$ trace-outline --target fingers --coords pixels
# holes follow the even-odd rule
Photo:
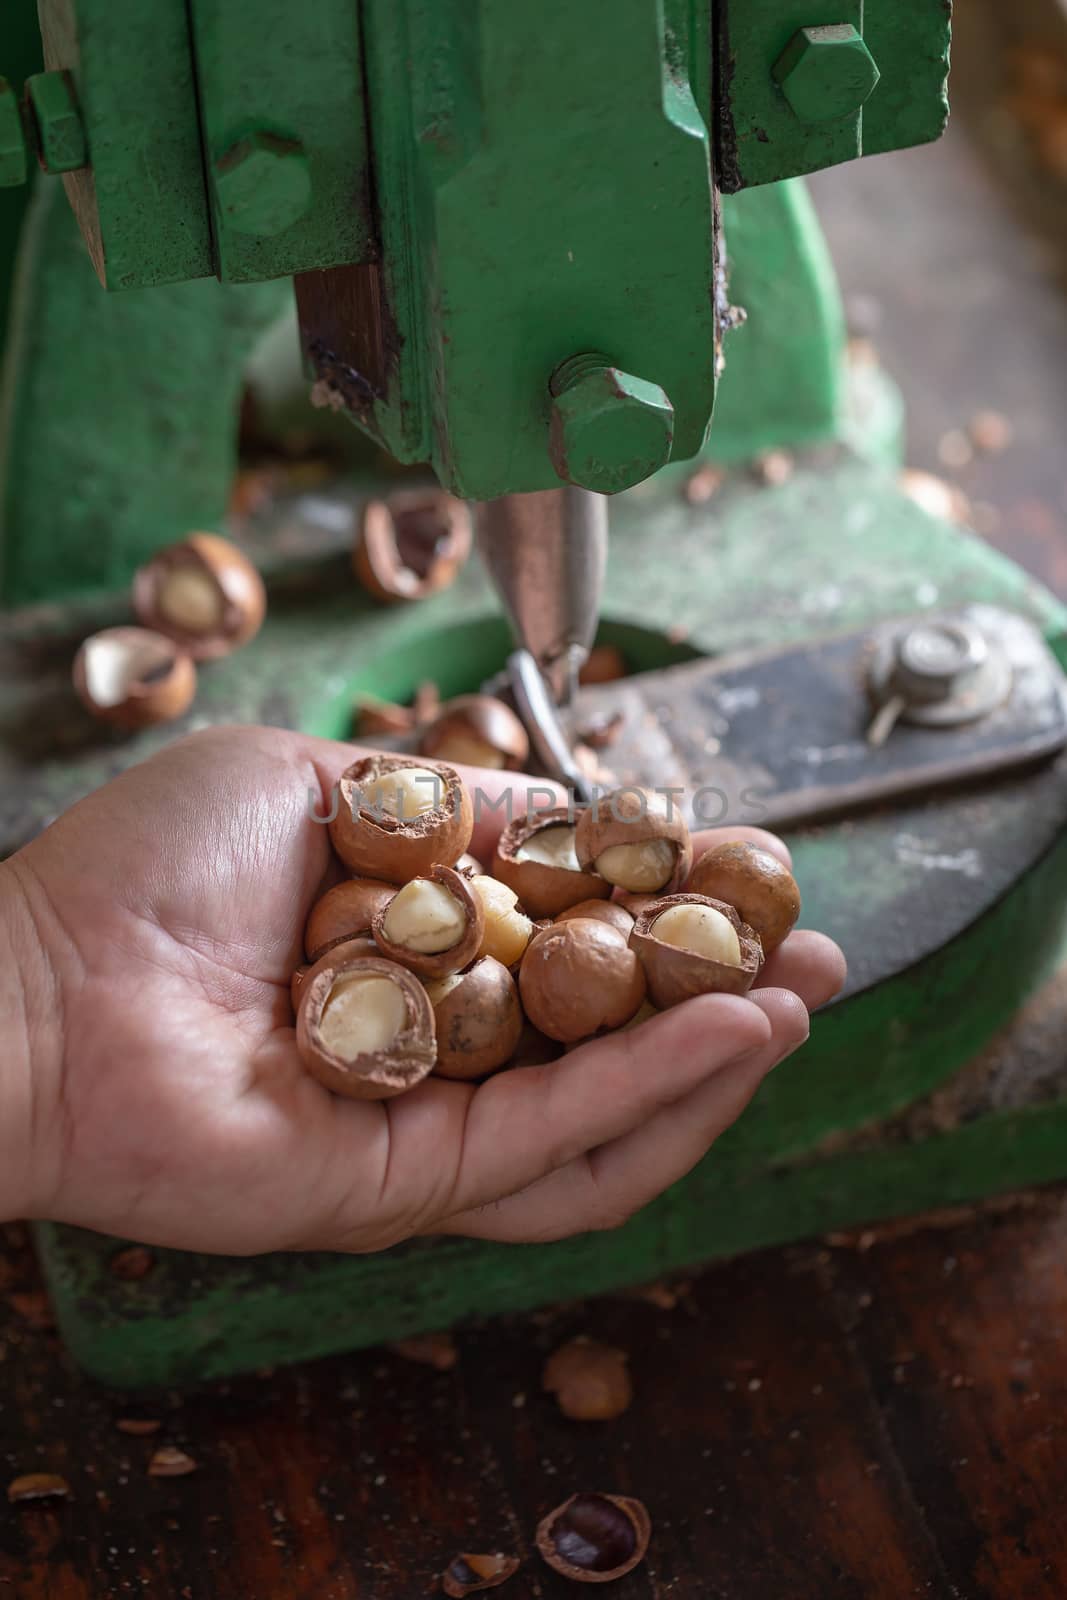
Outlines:
[[[463,1159],[448,1209],[449,1213],[477,1207],[524,1188],[594,1148],[621,1137],[741,1058],[753,1056],[767,1047],[773,1030],[763,1007],[736,996],[705,996],[636,1028],[593,1041],[547,1067],[514,1070],[491,1079],[471,1098],[464,1133]]]
[[[702,1159],[717,1138],[740,1116],[769,1072],[808,1037],[808,1014],[796,995],[767,989],[754,998],[769,1023],[769,1038],[756,1052],[729,1061],[682,1097],[664,1106],[623,1135],[578,1158],[534,1184],[496,1203],[453,1216],[433,1231],[520,1242],[548,1241],[584,1231],[617,1227],[688,1172]],[[650,1070],[662,1058],[663,1040],[651,1043],[656,1020],[632,1031],[646,1053]],[[703,1005],[696,1000],[670,1014],[679,1019]]]
[[[809,1012],[823,1006],[840,991],[848,974],[844,954],[833,940],[815,931],[797,930],[768,958],[759,976],[759,986],[753,997],[770,988],[790,990],[802,999]]]

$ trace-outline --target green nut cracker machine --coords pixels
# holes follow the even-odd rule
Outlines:
[[[289,339],[326,426],[347,415],[353,447],[336,495],[292,507],[284,538],[253,525],[249,538],[271,592],[268,624],[251,647],[204,675],[197,718],[282,724],[344,738],[357,693],[405,701],[426,676],[454,695],[506,670],[548,767],[567,772],[570,682],[594,635],[621,648],[635,676],[578,693],[579,712],[625,712],[611,762],[620,777],[703,792],[702,821],[757,821],[788,830],[810,922],[839,938],[850,959],[849,989],[816,1020],[803,1071],[771,1077],[753,1108],[694,1174],[619,1232],[533,1248],[431,1239],[364,1259],[293,1255],[243,1262],[163,1252],[136,1282],[109,1270],[119,1242],[47,1225],[37,1235],[65,1337],[88,1370],[119,1385],[175,1382],[400,1336],[467,1317],[610,1288],[767,1242],[1067,1175],[1067,1100],[1047,1065],[996,1075],[989,1043],[1061,959],[1067,871],[1063,613],[1051,596],[964,530],[932,517],[896,489],[901,407],[877,367],[848,359],[840,297],[801,176],[847,159],[936,139],[946,118],[950,0],[68,0],[5,0],[0,47],[0,307],[6,308],[0,460],[0,850],[13,851],[66,805],[171,734],[122,739],[89,723],[68,687],[73,650],[91,629],[125,619],[130,575],[157,548],[196,529],[224,529],[241,402]],[[358,502],[396,487],[402,470],[473,502],[483,559],[424,605],[382,607],[340,576]],[[720,486],[706,502],[685,490],[697,470]]]

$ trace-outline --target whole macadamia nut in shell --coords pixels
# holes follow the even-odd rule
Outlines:
[[[760,937],[764,952],[767,956],[784,941],[799,917],[801,904],[799,888],[791,872],[776,856],[748,841],[729,841],[706,851],[694,865],[686,886],[687,892],[711,897],[734,906],[742,920],[748,923]]]
[[[520,972],[520,991],[527,1018],[543,1033],[564,1043],[574,1043],[602,1031],[621,1027],[636,1013],[645,998],[646,986],[642,965],[621,933],[602,921],[576,919],[551,925],[535,936],[523,957]]]

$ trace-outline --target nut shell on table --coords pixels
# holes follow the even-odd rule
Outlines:
[[[651,1537],[651,1523],[646,1507],[637,1499],[601,1493],[581,1493],[572,1496],[542,1519],[536,1533],[537,1548],[545,1562],[557,1572],[575,1582],[606,1583],[615,1581],[634,1569],[645,1557]]]
[[[582,1421],[605,1421],[614,1419],[625,1412],[631,1404],[633,1393],[626,1352],[587,1337],[577,1337],[558,1347],[548,1359],[543,1370],[541,1387],[547,1392],[554,1393],[561,1412],[570,1419]]]
[[[191,656],[174,641],[151,629],[129,626],[105,629],[88,637],[77,652],[72,669],[72,685],[82,705],[97,719],[126,731],[138,731],[180,718],[189,709],[197,691],[197,672]]]
[[[214,534],[196,533],[159,551],[135,573],[132,589],[133,607],[139,622],[172,638],[197,661],[218,659],[245,645],[260,631],[266,612],[266,594],[262,578],[251,560],[232,542]]]
[[[469,1080],[480,1078],[504,1066],[513,1058],[523,1035],[525,1023],[516,983],[509,969],[491,957],[481,957],[467,970],[430,983],[429,992],[434,1011],[437,1042],[436,1075],[452,1079]]]
[[[371,932],[382,954],[423,978],[438,979],[460,971],[475,959],[483,938],[485,917],[481,900],[472,890],[470,880],[447,866],[434,866],[425,874],[409,880],[372,918]],[[422,884],[444,893],[436,896],[439,900],[445,897],[458,909],[460,925],[457,938],[442,949],[421,950],[396,938],[389,921],[402,907],[403,899],[418,893],[416,886]]]
[[[730,904],[702,895],[683,893],[654,900],[637,916],[629,944],[638,956],[645,972],[649,999],[661,1012],[701,994],[715,993],[746,994],[752,986],[763,963],[763,952],[758,936]],[[674,907],[685,905],[703,906],[718,913],[730,923],[736,933],[741,960],[738,964],[724,962],[664,942],[655,936],[655,924],[658,918]]]
[[[441,1583],[442,1592],[452,1600],[459,1600],[463,1597],[495,1588],[507,1581],[519,1569],[520,1559],[500,1554],[480,1554],[460,1553],[455,1556],[442,1576]]]
[[[540,1032],[568,1045],[623,1025],[639,1010],[646,993],[645,974],[639,958],[629,947],[625,936],[601,920],[576,919],[551,925],[533,937],[521,962],[519,982],[522,1001],[527,1017]]]
[[[350,1098],[371,1100],[390,1098],[416,1087],[432,1070],[437,1055],[433,1009],[422,985],[412,972],[381,957],[356,954],[343,944],[326,953],[307,973],[301,985],[296,1025],[296,1048],[307,1071],[333,1093]],[[349,984],[383,979],[397,989],[399,1020],[395,1034],[379,1047],[341,1053],[335,1046],[329,1026],[331,1002],[337,1002]]]
[[[576,843],[577,830],[574,811],[563,805],[516,819],[505,827],[498,840],[492,868],[493,875],[513,890],[527,913],[534,918],[552,918],[584,900],[605,899],[611,894],[611,885],[593,871],[531,859],[520,859],[522,852],[536,846],[537,837],[551,830],[572,829]]]
[[[492,695],[477,694],[458,697],[445,703],[431,722],[422,730],[418,744],[420,754],[448,762],[495,770],[516,770],[522,767],[529,755],[529,739],[523,723],[507,704]]]
[[[451,865],[468,850],[473,831],[473,810],[470,796],[455,770],[445,764],[376,752],[351,764],[340,777],[334,817],[328,825],[333,846],[344,863],[357,875],[400,884],[429,871],[434,865]],[[440,781],[439,792],[426,796],[435,802],[430,808],[407,820],[386,814],[379,806],[366,803],[367,792],[377,781],[406,767],[432,772]]]
[[[397,890],[396,885],[368,878],[353,878],[335,885],[322,896],[312,909],[305,930],[305,947],[309,961],[314,962],[332,946],[369,932],[377,912],[387,907]]]
[[[632,893],[671,893],[686,880],[692,861],[692,845],[689,829],[679,809],[666,794],[629,786],[599,797],[578,819],[575,842],[579,862],[584,869],[598,874],[620,889]],[[642,881],[625,881],[615,868],[616,852],[635,846],[649,846]],[[661,865],[654,857],[661,849],[664,859]]]
[[[472,540],[471,515],[466,503],[441,491],[430,489],[419,491],[399,491],[384,499],[369,500],[361,510],[352,568],[363,587],[374,597],[387,604],[423,599],[449,587],[470,555]]]
[[[686,884],[687,892],[708,896],[734,906],[743,921],[747,922],[759,936],[766,957],[782,943],[797,921],[801,908],[800,890],[792,873],[776,856],[748,841],[728,841],[709,849],[696,861]]]

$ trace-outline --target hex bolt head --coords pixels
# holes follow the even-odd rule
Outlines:
[[[602,494],[613,494],[644,481],[669,461],[674,437],[674,409],[663,388],[596,359],[578,357],[558,367],[549,384],[553,397],[550,424],[549,450],[553,465],[561,480]]]
[[[66,71],[48,71],[29,78],[26,84],[26,100],[33,122],[40,163],[46,174],[57,175],[79,170],[89,165],[89,154],[85,131],[71,78]]]
[[[235,142],[214,164],[214,177],[218,203],[227,224],[237,232],[262,237],[274,237],[284,232],[302,218],[312,202],[312,184],[309,162],[300,141],[264,131],[256,131]]]
[[[793,111],[803,123],[814,124],[843,119],[858,112],[879,82],[881,72],[858,31],[849,23],[799,29],[773,67],[773,75]]]
[[[0,188],[17,187],[27,180],[30,168],[29,153],[19,99],[6,79],[0,78]]]

